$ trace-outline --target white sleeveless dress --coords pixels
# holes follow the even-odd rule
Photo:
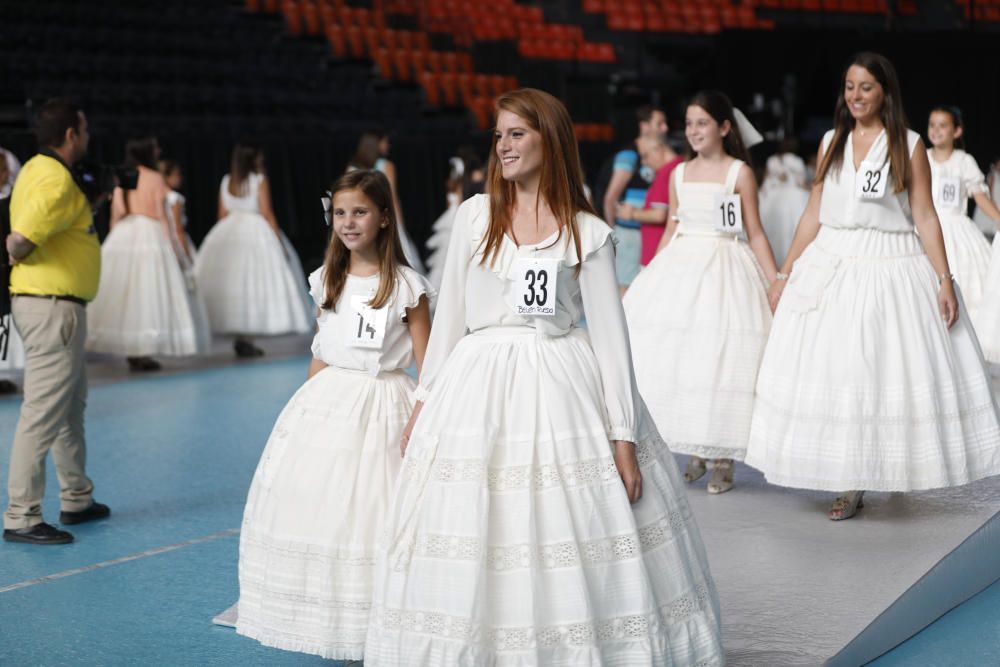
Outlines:
[[[765,179],[759,193],[761,222],[772,249],[777,266],[782,265],[789,250],[799,221],[808,203],[809,192],[806,186],[806,166],[799,156],[789,153],[771,156],[767,162]]]
[[[207,352],[211,343],[204,303],[194,283],[186,278],[183,266],[172,241],[165,206],[162,221],[138,214],[126,215],[114,225],[101,246],[101,272],[97,297],[87,307],[88,327],[86,349],[95,352],[129,356],[183,356]]]
[[[295,393],[277,420],[254,475],[244,513],[240,542],[237,632],[274,647],[319,655],[328,659],[360,659],[363,653],[371,600],[376,547],[401,463],[399,439],[412,410],[415,382],[404,372],[413,362],[412,343],[405,320],[406,309],[416,306],[422,294],[430,297],[433,289],[416,271],[401,266],[395,292],[384,308],[388,311],[381,348],[358,348],[345,343],[357,324],[357,313],[351,309],[352,297],[371,297],[379,287],[379,275],[365,278],[349,276],[336,310],[321,310],[312,355],[328,364]],[[321,268],[308,278],[315,307],[320,309],[326,297]]]
[[[938,279],[914,231],[907,192],[895,193],[886,162],[888,147],[884,131],[865,158],[882,167],[887,193],[879,199],[859,199],[855,194],[855,181],[864,177],[855,171],[852,141],[848,138],[841,170],[827,174],[822,195],[819,233],[796,262],[777,309],[758,378],[756,400],[746,462],[763,471],[770,482],[784,486],[840,492],[849,490],[906,491],[961,485],[1000,472],[1000,417],[976,338],[961,302],[959,319],[949,331],[938,312]],[[920,136],[910,131],[908,145],[911,156]],[[829,146],[831,131],[822,145]]]
[[[939,217],[950,269],[961,289],[968,312],[974,323],[986,286],[986,275],[989,269],[991,253],[989,243],[979,228],[967,214],[968,199],[974,194],[988,192],[984,177],[973,157],[962,150],[956,148],[946,162],[936,162],[931,150],[927,151],[932,177],[932,194],[936,211]]]
[[[386,521],[386,542],[379,550],[365,659],[366,667],[425,667],[722,665],[718,601],[701,540],[671,453],[656,432],[636,390],[615,272],[611,229],[594,215],[578,214],[582,255],[563,237],[518,247],[505,235],[495,261],[480,262],[489,213],[487,195],[478,195],[463,203],[456,216],[435,321],[416,397],[425,403],[412,435]],[[635,441],[643,479],[643,497],[631,506],[612,457],[611,439]],[[523,260],[551,261],[555,283],[539,278],[531,298],[545,299],[554,313],[535,317],[514,313],[520,298],[530,295],[515,288],[522,279],[529,284]],[[588,331],[576,326],[586,310]]]
[[[737,160],[730,166],[725,183],[685,182],[685,164],[677,165],[674,175],[680,221],[674,237],[638,276],[623,299],[639,390],[661,434],[672,451],[704,457],[743,459],[749,432],[757,373],[771,321],[763,272],[747,243],[737,236],[715,232],[719,195],[733,194],[739,171],[744,163]]]
[[[310,332],[311,314],[304,274],[296,252],[283,233],[277,236],[260,213],[257,195],[264,176],[254,173],[247,178],[247,194],[237,197],[229,192],[229,175],[224,177],[220,186],[220,196],[228,214],[216,223],[202,242],[195,266],[199,288],[205,299],[212,331],[219,334],[248,335],[273,335]]]

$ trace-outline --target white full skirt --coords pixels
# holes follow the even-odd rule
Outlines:
[[[985,281],[986,288],[973,321],[975,328],[985,359],[992,364],[1000,364],[1000,235],[996,235],[992,244],[990,265]]]
[[[433,233],[426,244],[429,253],[426,264],[428,269],[428,278],[433,286],[439,288],[442,280],[446,257],[455,218],[458,210],[458,206],[450,206],[438,217],[433,226]]]
[[[722,665],[717,597],[700,537],[671,453],[644,416],[639,431],[637,452],[643,480],[643,498],[631,506],[612,458],[600,373],[586,333],[576,329],[561,338],[540,337],[533,328],[488,329],[462,338],[440,373],[416,424],[386,522],[386,542],[379,550],[365,662],[366,666],[560,667]]]
[[[809,191],[793,185],[780,185],[766,189],[762,189],[760,195],[760,218],[774,255],[777,266],[782,265],[789,250],[799,221],[808,203]]]
[[[987,285],[986,278],[989,269],[991,256],[990,245],[977,225],[965,215],[943,214],[940,217],[941,227],[950,268],[961,290],[968,311],[974,322]]]
[[[199,248],[195,269],[198,285],[206,304],[212,331],[221,334],[250,335],[273,335],[310,332],[312,325],[306,283],[296,253],[283,236],[279,239],[264,218],[257,213],[234,211],[214,225]]]
[[[327,367],[299,388],[278,418],[255,473],[247,501],[241,532],[239,568],[240,592],[237,632],[273,647],[319,655],[329,659],[361,659],[363,651],[371,599],[375,549],[400,465],[399,438],[412,409],[414,381],[401,371],[372,376],[366,373]]]
[[[771,322],[763,274],[747,243],[729,238],[680,234],[655,256],[628,289],[623,302],[626,315],[638,387],[660,433],[672,451],[704,457],[743,459],[749,434],[757,374]]]
[[[98,295],[87,307],[88,326],[87,349],[96,352],[133,356],[163,355],[172,356],[191,355],[206,352],[210,343],[203,303],[193,282],[186,278],[164,223],[141,215],[133,214],[123,218],[112,228],[101,247],[102,263]]]
[[[976,337],[960,299],[960,318],[950,331],[944,326],[937,302],[938,280],[915,234],[855,229],[824,228],[796,263],[777,310],[758,379],[757,396],[746,462],[763,471],[770,482],[784,486],[841,492],[848,490],[903,491],[955,486],[1000,473],[1000,418]]]

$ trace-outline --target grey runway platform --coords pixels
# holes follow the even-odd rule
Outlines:
[[[866,493],[864,508],[851,521],[831,522],[825,513],[836,494],[793,490],[767,485],[761,473],[741,464],[736,471],[736,488],[718,497],[705,492],[708,474],[689,487],[689,497],[703,537],[720,596],[727,664],[732,667],[769,667],[807,665],[859,666],[878,657],[1000,578],[1000,476],[958,488],[905,494]],[[676,457],[682,470],[687,457]]]

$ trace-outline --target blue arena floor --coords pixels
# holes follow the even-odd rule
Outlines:
[[[111,520],[72,527],[78,541],[65,547],[45,547],[0,543],[0,666],[66,665],[289,665],[336,664],[316,658],[265,648],[209,621],[236,600],[238,535],[244,500],[254,468],[277,414],[306,376],[306,357],[164,376],[142,378],[91,388],[87,417],[89,452],[88,470],[96,485],[96,498],[112,506]],[[873,664],[882,667],[1000,665],[1000,586],[998,582]],[[0,401],[0,482],[6,480],[10,446],[20,404],[17,399]],[[54,524],[58,518],[57,485],[51,464],[44,516]],[[0,497],[6,506],[5,483]]]

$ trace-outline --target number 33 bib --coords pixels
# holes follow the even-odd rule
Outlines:
[[[554,316],[559,263],[559,259],[518,259],[515,263],[514,303],[512,309],[517,315],[534,316]]]

